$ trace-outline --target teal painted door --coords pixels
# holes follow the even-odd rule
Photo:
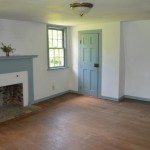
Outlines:
[[[79,91],[80,93],[85,95],[94,96],[98,97],[98,81],[99,63],[99,34],[97,33],[90,33],[82,32],[84,33],[79,33],[80,45],[79,46]]]

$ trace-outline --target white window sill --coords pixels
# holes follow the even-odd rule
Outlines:
[[[70,67],[55,67],[53,68],[49,68],[46,70],[50,71],[55,70],[66,69]]]

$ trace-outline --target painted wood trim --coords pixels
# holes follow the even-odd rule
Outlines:
[[[119,98],[115,98],[111,97],[101,96],[102,97],[98,97],[105,100],[109,100],[119,102],[120,101]]]
[[[18,59],[28,59],[38,57],[38,55],[18,55],[14,56],[0,56],[0,60],[5,60]]]
[[[65,95],[63,94],[72,93],[70,91],[67,91],[63,92],[56,94],[43,98],[36,100],[34,100],[34,104],[44,101],[47,101],[58,96]]]
[[[68,57],[67,52],[68,50],[67,37],[68,39],[67,34],[68,30],[67,32],[67,26],[55,25],[51,24],[47,24],[46,32],[47,40],[47,63],[48,67],[47,71],[49,71],[53,70],[51,71],[55,70],[64,69],[68,68]],[[64,46],[64,66],[62,67],[50,67],[49,64],[49,44],[48,33],[48,29],[57,29],[55,30],[60,29],[64,31],[64,42],[63,40]]]
[[[124,99],[124,98],[128,98],[142,101],[150,102],[150,99],[148,99],[136,97],[125,95],[123,96],[119,97],[121,98],[117,98],[102,96],[98,98],[100,98],[105,100],[109,100],[113,101],[118,102]],[[80,94],[78,91],[70,90],[63,92],[53,95],[40,99],[34,101],[34,103],[39,103],[40,102],[49,100],[58,96],[62,96],[61,95],[69,93]]]
[[[3,59],[0,59],[0,74],[16,72],[27,71],[28,73],[28,97],[29,105],[33,103],[34,101],[34,94],[33,77],[33,59],[31,59],[38,56],[36,55],[23,55],[21,56],[13,56],[5,57],[7,56],[0,57]]]
[[[148,102],[150,102],[150,99],[148,98],[136,97],[137,96],[124,95],[124,98],[127,98],[137,100]]]

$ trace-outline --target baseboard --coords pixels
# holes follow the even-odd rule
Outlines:
[[[120,98],[116,98],[104,96],[102,96],[98,97],[102,99],[109,100],[119,102],[120,100]]]
[[[138,97],[126,95],[124,95],[118,98],[116,98],[104,96],[97,97],[99,98],[107,100],[116,101],[117,102],[123,100],[124,98],[128,98],[136,100],[143,101],[150,102],[150,99],[146,98]],[[68,92],[71,93],[80,94],[78,91],[69,90]]]
[[[119,101],[123,99],[125,97],[123,96],[119,98],[116,98],[104,96],[99,96],[98,98],[109,100],[114,101]],[[81,94],[77,91],[70,90],[69,92],[72,93],[79,94]]]
[[[124,95],[124,96],[119,97],[121,98],[116,98],[104,96],[97,97],[99,98],[107,100],[115,101],[118,102],[124,99],[125,98],[133,99],[136,100],[150,102],[150,99],[146,98],[132,96],[128,95]],[[35,100],[34,103],[37,103],[51,99],[56,97],[59,96],[69,93],[81,94],[77,91],[71,90],[69,90],[64,92],[63,92],[49,96],[41,99]]]
[[[139,97],[127,95],[124,95],[124,98],[127,98],[137,100],[143,101],[150,102],[150,99],[146,98]]]
[[[108,100],[116,101],[120,101],[124,99],[125,98],[134,99],[132,100],[137,100],[141,101],[150,102],[150,99],[146,98],[138,97],[126,95],[123,96],[119,98],[115,98],[102,96],[100,98]]]
[[[36,100],[35,99],[34,104],[37,103],[51,99],[56,97],[59,96],[69,93],[70,93],[70,91],[67,91],[63,92],[56,94],[46,97],[45,97],[41,99]]]
[[[70,90],[67,92],[70,93],[80,94],[78,91]]]

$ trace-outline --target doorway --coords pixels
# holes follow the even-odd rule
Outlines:
[[[79,87],[79,93],[86,95],[92,96],[99,97],[100,93],[101,77],[101,37],[102,35],[100,30],[95,30],[91,31],[79,31],[79,63],[78,61],[79,69],[78,83]]]

